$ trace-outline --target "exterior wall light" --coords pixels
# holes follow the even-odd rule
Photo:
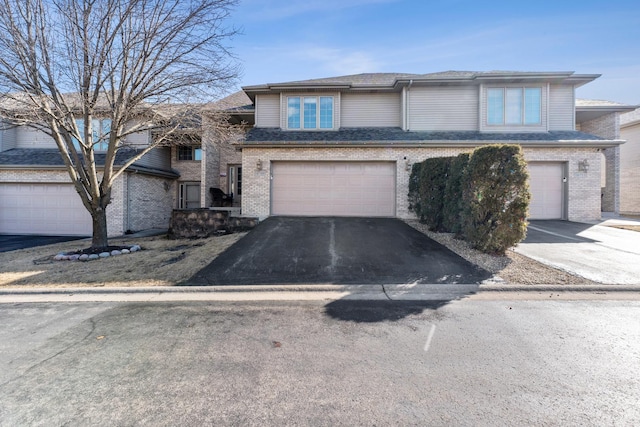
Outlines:
[[[587,173],[590,165],[587,159],[585,159],[583,160],[578,162],[578,170],[581,172]]]
[[[410,171],[411,169],[411,164],[408,158],[406,157],[404,157],[405,163],[405,169],[406,171]]]
[[[263,166],[261,159],[258,159],[256,163],[256,168],[258,171],[262,170]]]

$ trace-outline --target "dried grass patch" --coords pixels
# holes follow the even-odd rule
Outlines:
[[[140,238],[132,238],[110,239],[110,244],[119,245],[140,245],[143,250],[135,253],[86,262],[72,261],[52,261],[51,257],[58,253],[82,249],[84,244],[88,245],[87,241],[68,242],[8,252],[0,253],[0,287],[128,287],[153,286],[173,286],[188,279],[207,265],[222,252],[246,234],[246,232],[202,239],[188,239],[170,240],[163,236]]]

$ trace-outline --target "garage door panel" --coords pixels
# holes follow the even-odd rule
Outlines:
[[[531,194],[530,209],[530,219],[563,219],[564,193],[564,163],[530,163],[528,167],[530,178],[530,190]]]
[[[275,162],[272,166],[272,215],[292,215],[313,216],[318,215],[341,216],[395,216],[395,163],[389,162]]]
[[[79,235],[90,235],[92,231],[91,217],[84,207],[73,186],[69,184],[50,184],[2,183],[0,187],[0,233],[11,234]]]

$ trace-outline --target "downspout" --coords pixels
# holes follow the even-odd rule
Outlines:
[[[131,229],[130,224],[130,197],[131,199],[130,192],[130,173],[125,173],[124,175],[126,178],[126,226],[124,231],[125,233],[129,230]]]
[[[409,84],[406,89],[406,104],[405,108],[406,116],[406,126],[405,130],[408,131],[410,130],[410,90],[413,83],[413,79],[410,79]]]

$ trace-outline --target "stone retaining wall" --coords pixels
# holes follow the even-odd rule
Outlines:
[[[202,238],[220,234],[225,234],[250,230],[258,224],[258,218],[236,217],[231,217],[229,211],[215,211],[206,209],[182,210],[174,210],[172,213],[168,235],[171,238]]]

